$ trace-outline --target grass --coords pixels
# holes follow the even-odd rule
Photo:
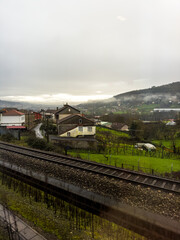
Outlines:
[[[97,136],[101,136],[105,133],[103,132],[106,132],[115,137],[117,137],[130,138],[129,134],[124,132],[114,130],[98,126],[97,125],[96,130]]]
[[[172,148],[173,144],[173,141],[171,140],[155,140],[151,142],[160,146],[161,144],[167,148]],[[176,145],[176,147],[180,147],[180,139],[175,139],[174,141]]]
[[[128,168],[134,166],[134,170],[138,170],[138,165],[139,167],[140,168],[146,168],[140,170],[144,170],[144,172],[149,172],[149,169],[154,169],[155,172],[162,174],[166,173],[171,173],[172,169],[174,171],[180,171],[180,160],[169,159],[163,158],[150,157],[142,156],[122,155],[108,155],[88,153],[78,152],[80,153],[74,152],[70,152],[71,155],[75,157],[79,156],[83,159],[87,159],[88,160],[119,167],[122,167],[122,163],[124,168]],[[106,157],[108,157],[108,161],[107,159]],[[130,166],[127,165],[132,165]]]
[[[0,202],[5,204],[10,209],[27,220],[29,224],[36,228],[40,232],[44,232],[47,239],[72,240],[87,240],[91,239],[102,240],[100,239],[108,240],[110,233],[111,239],[117,239],[117,235],[122,239],[135,240],[140,239],[144,240],[145,238],[131,231],[104,219],[99,217],[91,214],[60,199],[59,200],[51,195],[47,195],[49,200],[47,205],[47,200],[44,199],[44,192],[31,187],[30,192],[26,190],[28,190],[29,186],[18,181],[12,178],[8,177],[2,186],[1,180],[0,183]],[[35,201],[36,191],[42,196],[42,199],[37,202]],[[14,191],[13,188],[18,182],[18,186]],[[94,224],[92,229],[92,220]],[[54,207],[56,204],[56,212]]]

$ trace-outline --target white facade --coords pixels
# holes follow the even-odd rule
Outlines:
[[[62,137],[71,137],[84,136],[88,136],[86,135],[90,136],[90,135],[94,136],[96,133],[96,126],[79,126],[75,128],[60,135]]]
[[[0,115],[0,125],[3,126],[22,126],[25,122],[25,115],[13,116],[6,116]]]

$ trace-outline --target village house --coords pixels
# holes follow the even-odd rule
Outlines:
[[[87,118],[82,114],[81,114],[79,110],[67,104],[65,104],[62,108],[57,111],[55,115],[56,117],[56,121],[58,132],[58,137],[54,136],[51,136],[51,141],[64,147],[66,150],[71,148],[78,149],[78,148],[85,149],[93,149],[97,148],[97,144],[98,144],[97,140],[95,139],[96,129],[95,122]]]
[[[91,120],[82,115],[79,110],[67,104],[65,104],[62,108],[57,111],[55,115],[56,116],[56,120],[58,131],[58,135],[61,137],[86,137],[94,137],[96,130],[95,123]]]
[[[69,116],[75,115],[76,114],[80,114],[80,111],[77,109],[71,106],[66,103],[63,107],[56,111],[55,116],[57,124],[58,122],[58,121]]]
[[[0,116],[0,126],[13,127],[20,127],[24,126],[25,122],[25,114],[21,112],[16,109],[3,109],[2,111],[1,109]]]
[[[123,131],[129,131],[128,125],[127,125],[123,123],[122,123],[114,122],[116,123],[112,123],[111,128],[116,130]]]
[[[56,121],[55,115],[57,111],[57,108],[56,110],[54,109],[46,109],[48,110],[41,109],[40,113],[43,120],[48,119],[46,118],[53,120],[55,123]]]
[[[58,135],[61,137],[94,137],[96,133],[96,127],[94,122],[80,114],[73,114],[63,118],[57,122],[58,130]]]

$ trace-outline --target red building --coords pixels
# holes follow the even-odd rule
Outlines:
[[[42,119],[42,115],[40,113],[36,112],[34,112],[35,120],[41,120]]]

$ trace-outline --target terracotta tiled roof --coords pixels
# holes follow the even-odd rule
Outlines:
[[[5,116],[20,116],[25,114],[16,110],[8,110],[10,111],[7,110],[3,112],[2,115]]]

